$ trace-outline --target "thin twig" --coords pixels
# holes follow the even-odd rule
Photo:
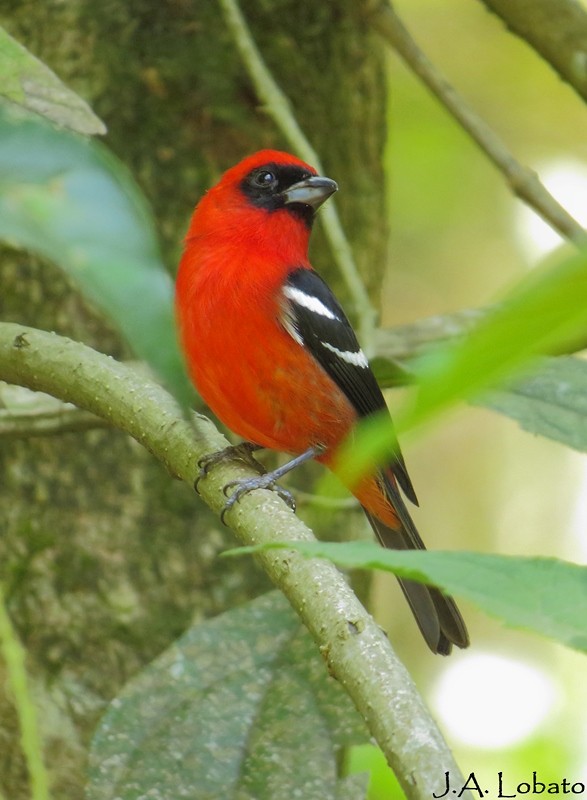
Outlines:
[[[431,316],[417,321],[390,328],[378,328],[375,333],[375,352],[378,356],[401,362],[407,361],[421,355],[436,345],[460,339],[471,330],[491,311],[492,307],[488,306],[483,308],[465,309],[448,314]]]
[[[289,100],[277,84],[262,58],[236,0],[219,0],[226,24],[235,42],[255,89],[267,112],[273,119],[285,138],[301,158],[315,167],[319,172],[324,173],[320,158],[301,129],[292,111]],[[358,319],[359,333],[364,349],[370,352],[377,316],[360,275],[349,244],[344,232],[334,203],[331,199],[320,213],[320,218],[335,261],[349,290]]]
[[[297,507],[307,505],[312,507],[331,510],[335,511],[348,510],[359,508],[359,502],[353,497],[335,497],[307,492],[296,489],[295,494]]]
[[[462,98],[418,46],[388,0],[365,1],[365,7],[372,25],[400,56],[458,122],[501,172],[515,195],[529,206],[562,236],[579,246],[587,244],[587,233],[581,226],[558,202],[546,189],[534,171],[518,162],[500,139],[478,115],[469,108]]]
[[[480,0],[483,4],[501,18],[511,32],[520,37],[528,44],[556,70],[560,77],[573,87],[583,100],[587,101],[587,11],[583,5],[575,0]]]

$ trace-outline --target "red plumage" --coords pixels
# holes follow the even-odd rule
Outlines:
[[[218,183],[205,194],[193,213],[177,278],[176,306],[180,337],[190,375],[205,402],[234,433],[260,446],[297,455],[319,445],[326,449],[317,459],[329,466],[337,447],[348,437],[360,416],[342,380],[336,380],[284,320],[284,287],[293,271],[312,270],[307,254],[313,208],[289,200],[287,181],[317,176],[315,170],[292,155],[267,149],[245,159],[224,174]],[[405,471],[399,450],[387,469],[358,483],[352,490],[365,509],[381,543],[394,547],[423,547],[397,489],[394,465]],[[450,653],[451,642],[464,647],[468,642],[465,627],[452,601],[435,590],[402,581],[402,586],[428,643],[435,652]],[[300,309],[319,323],[337,324],[339,306],[332,306],[332,312],[319,301],[297,291],[306,308]],[[366,362],[355,369],[348,354],[317,340],[318,344],[330,347],[325,356],[342,355],[341,366],[366,376]],[[340,308],[345,336],[353,336]],[[270,191],[268,174],[276,180]]]

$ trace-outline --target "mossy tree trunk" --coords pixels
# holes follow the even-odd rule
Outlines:
[[[214,614],[264,589],[265,579],[244,559],[218,564],[214,557],[229,541],[229,534],[185,486],[173,481],[139,445],[114,430],[95,430],[44,438],[3,440],[0,451],[0,578],[5,584],[10,612],[25,646],[43,726],[55,798],[80,798],[88,740],[100,714],[125,681],[173,640],[193,619]],[[285,147],[258,103],[213,0],[129,0],[44,2],[0,0],[0,23],[91,103],[110,129],[106,142],[129,167],[154,206],[167,263],[173,270],[193,203],[218,174],[245,154],[265,146]],[[325,4],[302,0],[249,1],[242,5],[258,44],[328,171],[340,184],[339,206],[366,282],[375,293],[384,268],[386,239],[381,168],[385,107],[381,49],[360,18],[354,0]],[[0,317],[63,333],[120,358],[130,355],[116,333],[63,278],[57,268],[20,253],[4,251],[0,258]],[[0,788],[13,800],[29,796],[10,698],[0,695]],[[329,257],[318,235],[313,260],[328,274]],[[344,299],[338,276],[328,275]]]

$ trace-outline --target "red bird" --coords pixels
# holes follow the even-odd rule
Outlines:
[[[177,277],[176,308],[180,336],[190,375],[205,402],[230,429],[255,447],[270,448],[297,456],[292,462],[271,473],[241,483],[228,503],[255,487],[270,486],[292,467],[312,457],[331,468],[337,449],[361,418],[386,410],[384,398],[349,322],[335,296],[308,261],[309,237],[317,208],[337,190],[336,182],[317,175],[314,169],[292,155],[266,149],[247,158],[226,172],[215,186],[206,193],[194,211]],[[398,485],[411,502],[418,503],[398,446],[385,467],[350,488],[361,504],[382,546],[399,549],[425,549],[398,489]],[[399,581],[428,646],[436,653],[449,654],[453,645],[468,646],[467,630],[453,600],[436,589],[403,579]]]

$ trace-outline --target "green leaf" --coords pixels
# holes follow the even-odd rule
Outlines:
[[[338,765],[340,749],[368,739],[364,724],[340,686],[330,678],[313,642],[281,594],[273,592],[193,628],[127,686],[103,718],[92,744],[89,800],[129,800],[144,797],[238,800],[289,800],[295,796],[310,800],[339,800],[362,795],[349,793],[356,779],[338,779]]]
[[[448,593],[467,599],[492,616],[499,618],[512,627],[521,628],[540,634],[587,653],[587,567],[555,559],[492,555],[466,552],[402,552],[387,550],[372,542],[354,541],[346,543],[296,542],[235,549],[227,552],[235,555],[273,548],[295,550],[307,557],[327,558],[344,568],[379,569],[421,582],[437,585]]]
[[[440,346],[410,363],[418,382],[412,404],[396,417],[397,427],[401,431],[412,429],[440,414],[453,404],[478,397],[482,392],[512,378],[543,355],[567,352],[583,340],[587,324],[587,254],[582,253],[555,266],[529,276],[498,306],[490,310],[464,338],[450,345]],[[345,485],[352,485],[360,478],[388,460],[395,447],[395,433],[385,414],[361,421],[351,440],[339,450],[337,472]]]
[[[49,778],[47,769],[43,760],[43,748],[38,723],[37,709],[34,703],[26,670],[26,653],[13,626],[6,607],[4,589],[0,583],[0,652],[3,658],[3,668],[6,672],[6,680],[10,688],[20,727],[20,739],[30,778],[32,800],[49,800]]]
[[[142,195],[120,162],[98,143],[55,128],[28,115],[8,113],[0,107],[0,238],[12,245],[28,249],[51,260],[71,276],[85,295],[99,306],[119,327],[137,354],[151,365],[185,404],[192,396],[176,341],[173,310],[173,283],[161,262],[151,214]]]
[[[367,774],[369,778],[369,785],[368,798],[375,800],[394,800],[392,799],[403,800],[405,795],[395,775],[389,766],[383,753],[378,747],[370,743],[351,747],[345,754],[345,771],[351,774]]]
[[[540,368],[533,376],[501,389],[492,391],[481,396],[476,402],[508,416],[517,421],[523,429],[557,441],[582,452],[587,452],[587,362],[578,358],[568,357],[560,357],[543,361]]]
[[[106,127],[90,108],[85,101],[63,84],[55,74],[0,27],[0,74],[2,78],[0,85],[0,96],[11,102],[43,116],[55,123],[80,133],[89,135],[106,133]]]
[[[412,365],[420,376],[418,394],[413,408],[404,416],[403,427],[410,427],[419,424],[458,400],[470,398],[510,377],[538,356],[559,352],[587,330],[587,255],[582,253],[553,267],[530,275],[498,306],[483,317],[467,336],[453,346],[439,348]]]
[[[582,452],[587,452],[587,361],[580,358],[559,356],[555,358],[542,358],[529,376],[485,393],[472,400],[474,404],[484,406],[518,421],[521,427],[529,432],[552,439]],[[413,375],[409,371],[398,369],[396,363],[384,357],[378,357],[370,362],[379,383],[384,389],[413,382]]]

